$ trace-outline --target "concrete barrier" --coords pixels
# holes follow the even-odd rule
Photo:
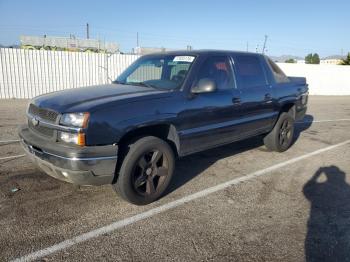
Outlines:
[[[114,79],[128,66],[140,56],[125,54],[104,54],[64,52],[59,51],[8,49],[10,48],[0,48],[0,98],[30,98],[45,93],[71,88],[75,88],[83,86],[109,83]],[[350,66],[326,65],[317,65],[295,64],[279,63],[279,65],[288,76],[302,76],[306,77],[309,84],[311,95],[350,95]]]
[[[350,95],[350,66],[330,65],[321,65],[299,64],[282,63],[278,63],[281,69],[289,76],[295,76],[306,77],[309,85],[311,95]]]

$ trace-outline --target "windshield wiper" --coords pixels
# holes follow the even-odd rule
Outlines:
[[[150,84],[143,82],[139,82],[138,85],[139,85],[152,88],[156,88],[156,87]]]
[[[143,82],[123,82],[116,80],[112,82],[115,84],[129,85],[133,85],[147,87],[157,89],[162,89],[160,88],[159,88],[153,85]]]
[[[118,84],[126,85],[127,83],[116,80],[115,80],[111,83]]]
[[[129,84],[136,85],[146,87],[157,89],[161,89],[153,85],[143,82],[137,82],[133,83],[133,82]]]

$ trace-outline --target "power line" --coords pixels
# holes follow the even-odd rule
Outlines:
[[[211,47],[216,48],[226,48],[229,46],[233,49],[240,49],[249,51],[249,47],[254,50],[254,46],[256,46],[256,52],[267,53],[267,40],[270,39],[266,34],[262,50],[260,50],[257,37],[232,36],[223,35],[204,41],[202,37],[194,35],[167,35],[157,33],[136,31],[94,26],[94,30],[111,40],[121,42],[135,43],[135,32],[137,38],[136,43],[139,47],[140,43],[140,32],[142,35],[143,44],[150,45],[163,46],[168,45],[170,40],[172,45],[189,45],[202,46],[205,48]],[[16,30],[19,36],[21,33],[32,34],[52,34],[67,35],[72,34],[84,37],[92,37],[89,24],[79,25],[8,25],[0,24],[0,32],[3,31],[4,33],[0,35],[0,39],[6,39],[7,32]],[[285,39],[274,39],[273,43],[269,42],[269,53],[270,53],[277,49],[283,49],[278,52],[284,53],[293,52],[309,52],[316,49],[319,53],[339,53],[340,47],[335,52],[335,48],[316,47],[314,43],[306,44],[302,42],[297,42],[292,40],[287,42]],[[246,44],[242,43],[242,39],[243,37],[247,40]],[[308,48],[305,46],[310,46],[313,48]]]

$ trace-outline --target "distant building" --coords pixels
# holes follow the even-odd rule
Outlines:
[[[159,52],[163,52],[170,51],[181,50],[179,49],[175,49],[160,47],[137,47],[133,48],[133,54],[144,55]],[[193,50],[193,47],[190,45],[189,45],[185,48],[188,50]]]
[[[338,65],[340,64],[342,60],[340,59],[321,59],[320,62],[320,64],[325,64],[334,65]]]
[[[163,52],[168,51],[170,50],[165,48],[161,47],[163,48],[151,47],[135,47],[133,50],[133,52],[134,54],[143,55],[159,52]]]
[[[333,55],[335,56],[330,56],[323,58],[320,60],[320,64],[337,65],[339,65],[345,57],[338,55]]]
[[[95,39],[87,39],[77,38],[72,35],[69,37],[45,36],[29,36],[21,35],[20,38],[21,48],[25,49],[36,50],[46,50],[69,51],[96,52],[119,53],[119,44],[112,42],[107,42]]]

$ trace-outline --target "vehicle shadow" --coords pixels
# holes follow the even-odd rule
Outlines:
[[[314,117],[312,115],[308,114],[302,119],[304,120],[297,121],[295,124],[295,130],[294,135],[293,144],[297,141],[302,131],[306,130],[311,127],[312,123],[314,119]]]
[[[174,191],[188,182],[219,160],[252,149],[259,147],[263,145],[263,141],[262,136],[255,137],[244,140],[215,148],[198,153],[182,158],[178,160],[173,178],[167,190],[164,195],[166,195]],[[314,119],[312,115],[306,115],[303,121],[295,124],[294,138],[293,143],[298,139],[301,133],[309,128],[312,124],[313,119]]]
[[[305,196],[311,203],[310,213],[307,225],[307,234],[305,240],[305,258],[307,262],[320,261],[350,261],[350,186],[345,182],[346,173],[336,166],[330,166],[319,168],[309,181],[304,185],[303,192]],[[324,182],[319,182],[323,178]]]

